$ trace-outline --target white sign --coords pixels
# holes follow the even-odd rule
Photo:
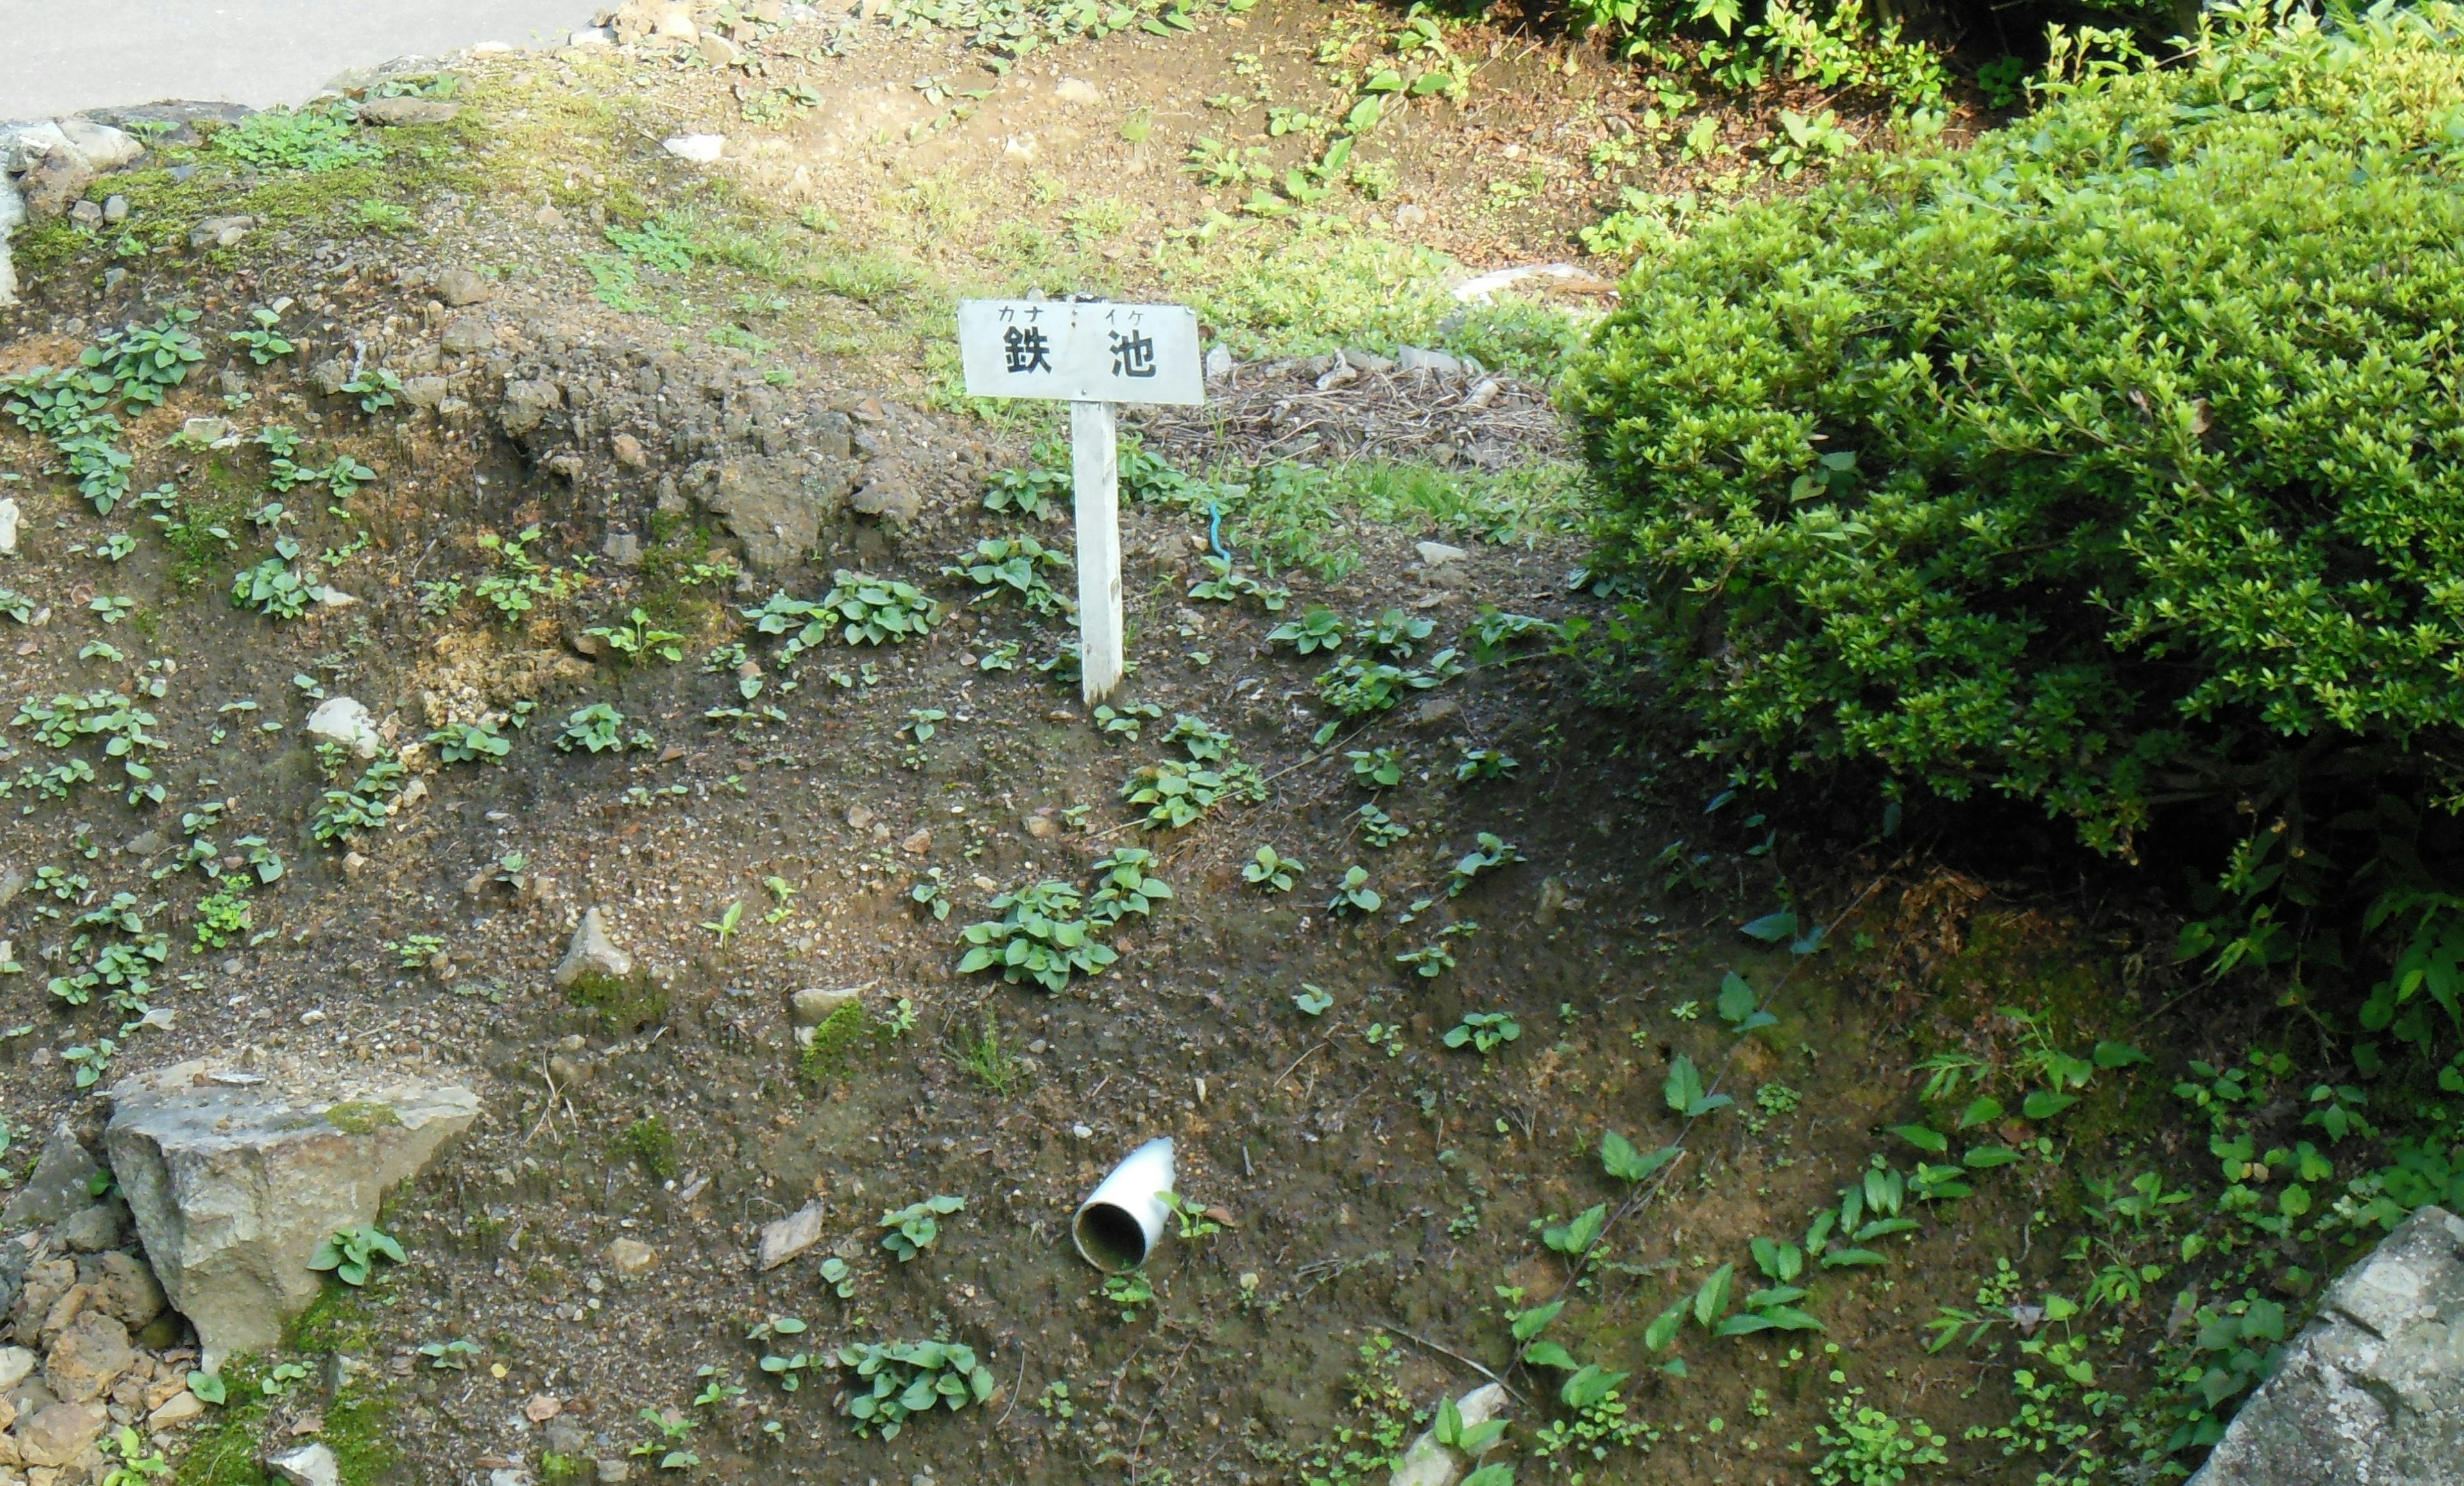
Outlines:
[[[1204,401],[1202,356],[1196,315],[1188,306],[1087,301],[967,300],[958,305],[958,326],[967,394],[978,397],[1044,399],[1086,403],[1199,405]]]

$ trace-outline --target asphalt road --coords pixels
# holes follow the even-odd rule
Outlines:
[[[301,101],[338,73],[408,55],[430,55],[490,40],[517,45],[588,25],[594,0],[0,0],[0,120],[50,117],[84,109],[174,99],[232,101],[255,107]]]

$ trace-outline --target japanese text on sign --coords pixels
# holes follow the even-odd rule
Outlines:
[[[1104,302],[970,300],[959,305],[959,332],[967,393],[978,397],[1050,399],[1076,402],[1194,404],[1204,402],[1202,361],[1195,312],[1184,306]]]

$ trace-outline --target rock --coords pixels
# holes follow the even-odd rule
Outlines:
[[[329,1447],[321,1443],[313,1443],[268,1457],[265,1463],[268,1469],[283,1481],[295,1486],[341,1486],[341,1476],[337,1457]]]
[[[1433,731],[1453,725],[1461,715],[1462,706],[1458,699],[1451,697],[1426,698],[1416,707],[1411,721],[1415,728]]]
[[[547,414],[562,405],[561,390],[556,382],[542,379],[509,381],[505,386],[505,396],[498,414],[499,422],[507,433],[517,435],[534,431],[541,426]]]
[[[236,246],[255,225],[253,217],[246,215],[222,215],[202,219],[190,229],[189,240],[191,250],[197,251]]]
[[[1397,208],[1394,218],[1395,225],[1401,229],[1423,226],[1429,218],[1426,208],[1417,204],[1407,204]]]
[[[933,839],[929,830],[920,829],[900,841],[901,849],[911,855],[921,857],[930,855],[933,845]]]
[[[2294,1339],[2277,1367],[2234,1417],[2189,1486],[2423,1486],[2453,1480],[2464,1426],[2464,1346],[2459,1346],[2459,1316],[2464,1316],[2464,1220],[2436,1206],[2424,1206],[2327,1289],[2315,1319]]]
[[[59,1224],[55,1235],[61,1243],[74,1252],[93,1254],[115,1247],[121,1239],[121,1218],[108,1205],[98,1203],[73,1214]]]
[[[66,1124],[60,1124],[44,1145],[32,1174],[0,1213],[0,1227],[12,1231],[33,1225],[57,1223],[94,1204],[90,1184],[100,1168]]]
[[[22,520],[22,509],[13,498],[0,498],[0,555],[15,556],[19,549],[19,533]]]
[[[822,1235],[825,1211],[823,1204],[817,1201],[764,1226],[761,1232],[758,1266],[762,1272],[774,1269],[812,1248]]]
[[[1405,345],[1397,350],[1397,364],[1403,372],[1426,371],[1443,375],[1457,375],[1463,370],[1463,364],[1459,359],[1445,352]]]
[[[109,1418],[99,1404],[54,1402],[18,1420],[14,1433],[25,1464],[39,1467],[63,1467],[73,1465],[94,1446]]]
[[[0,1346],[0,1394],[12,1390],[33,1373],[37,1361],[36,1355],[29,1347],[13,1346]]]
[[[845,503],[845,477],[821,474],[796,459],[765,456],[719,460],[701,502],[719,516],[742,544],[748,564],[768,571],[799,561],[816,543],[823,520]]]
[[[107,197],[102,204],[102,219],[106,224],[117,225],[124,223],[129,213],[129,204],[125,195],[116,193]]]
[[[267,1345],[279,1339],[281,1324],[321,1294],[322,1277],[306,1266],[318,1244],[336,1231],[375,1223],[383,1195],[422,1169],[445,1141],[468,1128],[478,1115],[479,1100],[464,1086],[405,1078],[383,1080],[307,1067],[265,1082],[233,1086],[213,1082],[204,1061],[190,1060],[123,1080],[110,1091],[116,1111],[105,1132],[111,1162],[167,1300],[195,1325],[209,1368],[233,1350]]]
[[[494,285],[484,276],[467,268],[454,268],[444,271],[435,280],[435,289],[439,298],[450,307],[461,308],[485,302],[494,296]]]
[[[648,453],[640,439],[629,433],[618,433],[611,442],[612,451],[618,463],[625,468],[636,470],[647,468],[649,461]]]
[[[429,375],[407,378],[403,384],[403,401],[410,406],[432,409],[438,406],[449,393],[451,383],[442,376]]]
[[[447,323],[440,338],[440,345],[445,352],[454,354],[471,354],[488,350],[495,344],[495,330],[487,317],[477,314],[467,314],[456,317]]]
[[[90,200],[79,200],[69,208],[68,216],[79,226],[91,229],[99,228],[103,220],[102,207],[99,204]]]
[[[48,1344],[41,1332],[52,1312],[77,1288],[76,1263],[64,1258],[34,1263],[27,1269],[11,1313],[12,1331],[19,1343],[38,1348]],[[64,1313],[62,1323],[73,1317]]]
[[[860,1000],[862,988],[851,987],[839,989],[808,988],[797,990],[788,997],[791,1021],[798,1026],[819,1026],[844,1006]]]
[[[1203,365],[1204,377],[1209,381],[1220,381],[1229,378],[1236,368],[1237,362],[1229,348],[1219,343],[1208,351]]]
[[[1431,568],[1462,560],[1469,555],[1465,549],[1436,541],[1425,540],[1416,543],[1416,550],[1422,563]]]
[[[119,169],[135,162],[144,154],[144,146],[134,137],[119,128],[85,118],[71,117],[57,120],[60,131],[94,172],[100,173]]]
[[[627,980],[634,974],[635,960],[608,935],[600,907],[593,907],[585,911],[569,944],[568,951],[555,972],[554,982],[559,989],[570,989],[586,974],[616,980]]]
[[[364,705],[347,696],[335,696],[322,701],[312,712],[306,724],[306,732],[311,737],[326,739],[342,747],[359,758],[371,760],[384,751],[383,737]]]
[[[725,143],[724,136],[710,134],[688,134],[669,138],[663,142],[663,146],[671,156],[696,164],[713,164],[721,158]]]
[[[630,1463],[620,1457],[607,1457],[595,1460],[596,1479],[603,1486],[629,1481]]]
[[[320,395],[330,397],[340,395],[346,382],[352,380],[349,362],[338,356],[319,361],[310,367],[308,375],[310,384]]]
[[[1433,1431],[1423,1432],[1412,1443],[1391,1474],[1390,1486],[1451,1486],[1469,1472],[1472,1463],[1452,1449],[1438,1443]],[[1463,1395],[1456,1404],[1466,1429],[1485,1423],[1499,1412],[1507,1396],[1502,1386],[1491,1383]]]
[[[1102,93],[1089,82],[1074,77],[1064,77],[1055,87],[1055,97],[1064,104],[1077,106],[1099,106],[1103,101]]]
[[[711,67],[719,68],[735,65],[742,59],[742,50],[727,38],[715,33],[706,33],[697,37],[697,48],[702,60]]]
[[[194,1421],[204,1414],[207,1406],[193,1393],[184,1388],[149,1412],[146,1424],[150,1430],[159,1431],[179,1427]]]
[[[122,1322],[133,1333],[143,1329],[163,1313],[167,1302],[149,1266],[143,1260],[121,1251],[98,1255],[85,1280],[99,1309]]]
[[[201,446],[211,446],[231,436],[230,420],[220,417],[201,416],[185,419],[178,437],[185,442]]]
[[[624,568],[638,567],[642,560],[642,547],[638,535],[628,532],[609,532],[602,544],[602,555],[613,565]]]
[[[65,143],[54,145],[18,179],[17,186],[29,220],[39,222],[58,218],[79,200],[95,176],[95,170],[74,147]]]
[[[575,31],[569,33],[567,45],[575,49],[594,50],[613,47],[617,41],[617,34],[612,29],[605,27],[595,27]]]
[[[367,98],[358,105],[358,116],[363,122],[387,127],[433,125],[448,122],[457,117],[461,110],[461,105],[437,99],[409,97]]]
[[[641,1240],[621,1236],[610,1243],[607,1250],[607,1259],[610,1267],[621,1279],[634,1279],[648,1274],[657,1266],[660,1257],[658,1251]]]
[[[78,1315],[62,1332],[46,1360],[45,1383],[59,1399],[79,1404],[101,1397],[137,1361],[126,1328],[118,1319],[91,1309]]]
[[[913,471],[904,460],[890,458],[876,461],[868,468],[866,483],[852,494],[848,503],[854,511],[903,525],[912,522],[921,510],[921,497],[915,487]]]
[[[653,10],[652,33],[663,39],[690,42],[697,40],[698,29],[693,19],[691,7],[677,0],[658,6]]]

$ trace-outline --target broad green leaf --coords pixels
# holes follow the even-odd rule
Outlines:
[[[1794,938],[1798,932],[1797,919],[1792,911],[1782,910],[1754,920],[1741,927],[1741,932],[1768,943],[1774,943]]]
[[[1996,1099],[1988,1096],[1978,1098],[1969,1104],[1957,1120],[1957,1127],[1964,1130],[1997,1120],[2005,1113],[2005,1106]]]
[[[1870,1250],[1854,1247],[1827,1252],[1820,1260],[1820,1266],[1826,1269],[1858,1266],[1878,1266],[1887,1264],[1884,1257]]]
[[[2098,1068],[2114,1069],[2149,1061],[2146,1055],[2131,1045],[2110,1040],[2101,1040],[2096,1045],[2091,1056]]]
[[[1563,1383],[1560,1391],[1560,1398],[1566,1405],[1578,1410],[1595,1406],[1616,1391],[1631,1373],[1604,1369],[1595,1365],[1587,1365]]]
[[[1627,1138],[1614,1131],[1603,1135],[1600,1153],[1603,1167],[1607,1174],[1629,1183],[1639,1182],[1648,1177],[1676,1158],[1681,1152],[1675,1146],[1662,1147],[1647,1155],[1639,1154]]]
[[[1528,1345],[1522,1354],[1522,1361],[1527,1365],[1573,1370],[1577,1365],[1575,1359],[1561,1345],[1553,1342],[1542,1341]]]
[[[1716,1005],[1719,1015],[1726,1020],[1732,1023],[1742,1022],[1755,1011],[1757,998],[1752,987],[1742,977],[1731,972],[1724,975]]]
[[[1889,1132],[1899,1136],[1919,1148],[1931,1153],[1944,1153],[1947,1147],[1947,1137],[1925,1125],[1910,1124],[1889,1126]]]
[[[1665,1350],[1675,1342],[1688,1307],[1688,1302],[1681,1300],[1667,1307],[1646,1327],[1644,1338],[1646,1347],[1653,1352]]]
[[[1667,1106],[1683,1115],[1703,1098],[1703,1087],[1699,1072],[1688,1057],[1681,1054],[1673,1059],[1664,1085],[1663,1094]]]
[[[2005,1146],[1983,1146],[1970,1148],[1963,1158],[1963,1165],[1970,1169],[1984,1170],[2011,1164],[2020,1159],[2018,1153]]]
[[[1726,1311],[1733,1279],[1734,1263],[1725,1263],[1705,1279],[1692,1299],[1692,1311],[1699,1324],[1708,1329],[1716,1317]]]
[[[2051,1118],[2079,1102],[2077,1096],[2046,1090],[2031,1091],[2023,1102],[2023,1114],[2032,1121],[2043,1121]]]
[[[1516,1314],[1509,1324],[1514,1338],[1518,1343],[1529,1341],[1549,1325],[1564,1308],[1566,1301],[1561,1299]]]
[[[1544,1230],[1543,1240],[1549,1248],[1571,1257],[1579,1257],[1588,1251],[1604,1227],[1607,1214],[1606,1204],[1599,1204],[1586,1210],[1568,1224]]]

